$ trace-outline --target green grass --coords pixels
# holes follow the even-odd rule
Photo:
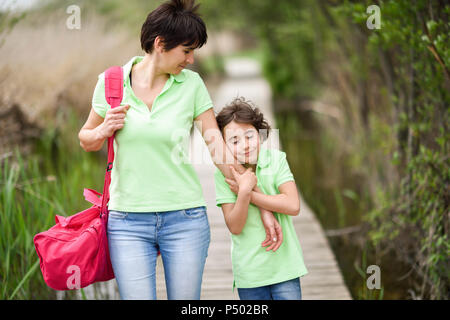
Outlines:
[[[17,146],[10,157],[3,158],[0,163],[0,299],[56,299],[56,292],[45,284],[39,266],[39,260],[35,250],[33,239],[34,235],[47,229],[54,224],[54,215],[71,215],[87,208],[91,205],[85,201],[83,195],[83,188],[93,188],[102,192],[104,170],[106,159],[99,159],[98,154],[86,153],[79,145],[77,137],[79,126],[75,116],[70,115],[64,130],[48,129],[38,141],[34,153],[23,157]]]

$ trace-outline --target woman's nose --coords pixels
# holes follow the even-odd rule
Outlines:
[[[188,64],[193,64],[194,62],[194,52],[192,51],[187,55],[187,59],[186,60]]]

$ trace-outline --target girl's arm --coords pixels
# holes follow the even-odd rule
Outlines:
[[[222,204],[222,208],[227,226],[232,233],[236,235],[240,234],[245,225],[248,215],[249,204],[250,204],[251,191],[257,182],[256,176],[249,168],[243,173],[245,174],[240,175],[232,168],[231,170],[233,175],[239,186],[239,190],[236,202],[234,203],[228,203]],[[270,211],[266,211],[270,214],[263,211],[261,214],[261,218],[266,232],[266,239],[261,244],[263,248],[269,246],[266,251],[272,250],[275,252],[281,245],[283,241],[283,235],[279,224]]]
[[[289,181],[282,184],[278,187],[280,194],[274,195],[268,195],[253,190],[251,193],[251,198],[250,202],[257,206],[273,212],[276,212],[294,216],[298,215],[300,210],[300,202],[298,193],[296,185],[294,181]],[[230,179],[226,179],[226,182],[230,185],[230,189],[235,193],[239,193],[239,186],[235,181]]]
[[[255,174],[248,168],[242,175],[236,176],[238,175],[235,170],[232,169],[232,172],[236,180],[239,185],[239,191],[237,197],[237,199],[235,203],[226,204],[225,209],[223,206],[223,211],[225,219],[227,226],[232,233],[236,235],[240,234],[245,225],[247,219],[249,206],[250,202],[251,192],[254,187],[257,183],[257,179]]]
[[[240,192],[237,198],[236,203],[226,203],[222,204],[222,209],[224,216],[226,224],[231,233],[235,235],[239,235],[244,227],[247,219],[248,213],[248,207],[250,203],[250,192],[246,193]]]
[[[276,212],[294,216],[298,215],[300,210],[300,202],[298,193],[296,185],[294,181],[289,181],[282,184],[278,187],[280,194],[276,195],[267,195],[259,192],[253,191],[251,193],[251,202],[256,205],[264,208],[273,212]]]

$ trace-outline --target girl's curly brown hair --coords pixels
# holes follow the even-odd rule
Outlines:
[[[271,129],[267,121],[265,120],[263,115],[257,107],[253,107],[251,102],[247,100],[243,97],[236,97],[231,103],[226,106],[217,114],[216,118],[220,131],[224,134],[223,128],[232,121],[239,123],[244,123],[253,125],[258,131],[263,140],[267,139],[270,129]]]

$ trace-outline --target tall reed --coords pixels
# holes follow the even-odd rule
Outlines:
[[[92,188],[102,192],[103,178],[106,159],[95,154],[85,152],[79,145],[77,135],[80,125],[77,121],[77,117],[72,114],[67,119],[67,126],[62,130],[48,129],[38,142],[34,153],[25,157],[15,147],[15,151],[1,160],[0,167],[0,299],[56,299],[56,293],[45,284],[39,268],[39,264],[33,241],[34,235],[51,227],[54,223],[54,215],[72,215],[91,206],[83,198],[83,187]],[[66,298],[74,297],[69,294]]]

